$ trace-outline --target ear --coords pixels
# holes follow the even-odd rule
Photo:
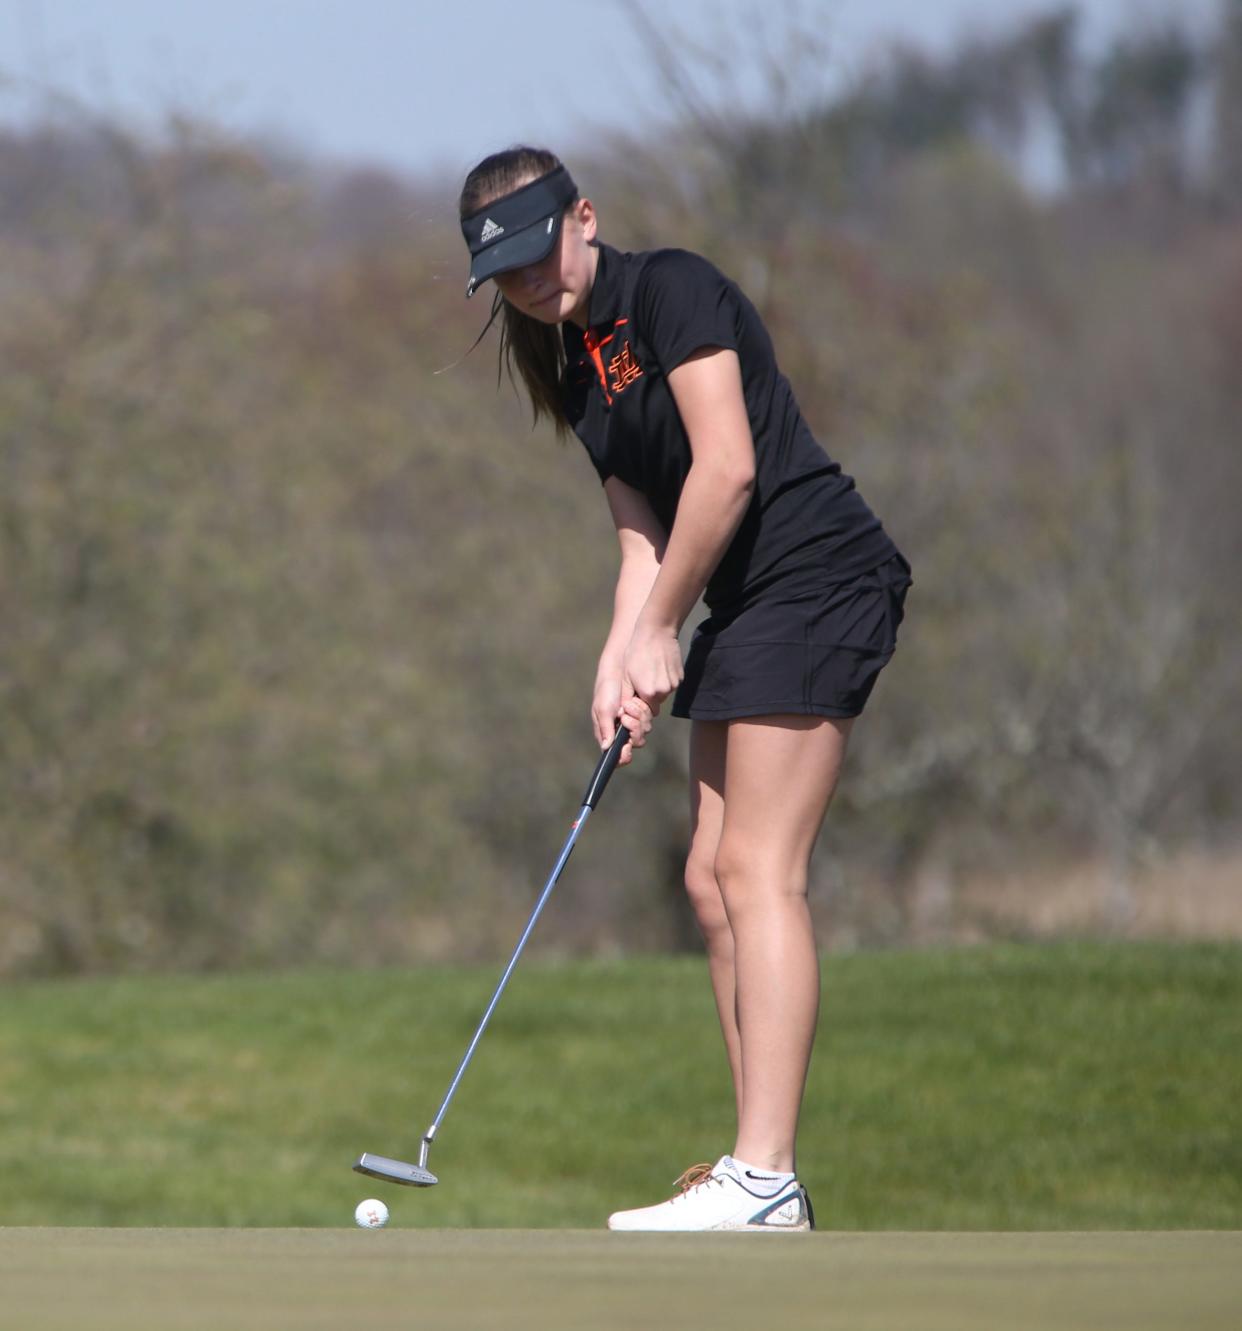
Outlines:
[[[584,239],[589,243],[595,242],[597,232],[597,216],[592,201],[588,198],[581,198],[573,206],[574,214],[578,221],[583,233]]]

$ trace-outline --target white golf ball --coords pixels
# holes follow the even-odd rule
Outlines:
[[[377,1228],[385,1226],[389,1219],[389,1210],[387,1206],[382,1200],[374,1199],[367,1199],[360,1202],[355,1209],[355,1219],[357,1226],[365,1228]]]

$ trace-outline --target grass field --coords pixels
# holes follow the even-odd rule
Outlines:
[[[1236,1331],[1242,1299],[1242,1235],[1190,1233],[992,1234],[818,1234],[770,1238],[734,1235],[642,1236],[540,1231],[339,1232],[319,1230],[21,1230],[0,1231],[0,1331],[218,1331],[222,1328],[316,1331],[362,1326],[479,1331],[629,1331],[644,1327],[752,1331],[761,1326],[804,1331]]]
[[[609,1209],[654,1201],[683,1168],[731,1146],[731,1097],[703,962],[683,957],[519,968],[431,1154],[440,1187],[412,1191],[358,1178],[348,1166],[361,1150],[411,1157],[495,981],[497,968],[36,982],[0,989],[0,1226],[347,1226],[359,1197],[382,1195],[394,1209],[388,1233],[322,1239],[367,1262],[418,1263],[437,1252],[393,1231],[417,1228],[598,1228]],[[824,1230],[1242,1230],[1242,947],[1077,944],[850,955],[825,962],[824,1005],[801,1139],[800,1167]],[[109,1239],[48,1234],[50,1253],[77,1242],[106,1255]],[[40,1245],[16,1231],[4,1236],[5,1258]],[[263,1238],[300,1255],[318,1251],[312,1239]],[[137,1262],[147,1247],[116,1248]]]

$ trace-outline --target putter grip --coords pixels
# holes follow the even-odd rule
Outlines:
[[[629,732],[624,726],[620,726],[610,746],[601,756],[582,800],[582,805],[594,809],[618,763],[622,751],[629,738]]]

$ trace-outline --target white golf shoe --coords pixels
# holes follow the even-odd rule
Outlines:
[[[804,1232],[815,1228],[808,1193],[795,1178],[773,1196],[759,1196],[745,1185],[741,1171],[730,1156],[725,1156],[714,1166],[705,1163],[688,1169],[677,1182],[679,1192],[669,1200],[653,1206],[614,1213],[609,1217],[608,1228],[614,1231],[647,1232],[745,1231],[750,1232]]]

